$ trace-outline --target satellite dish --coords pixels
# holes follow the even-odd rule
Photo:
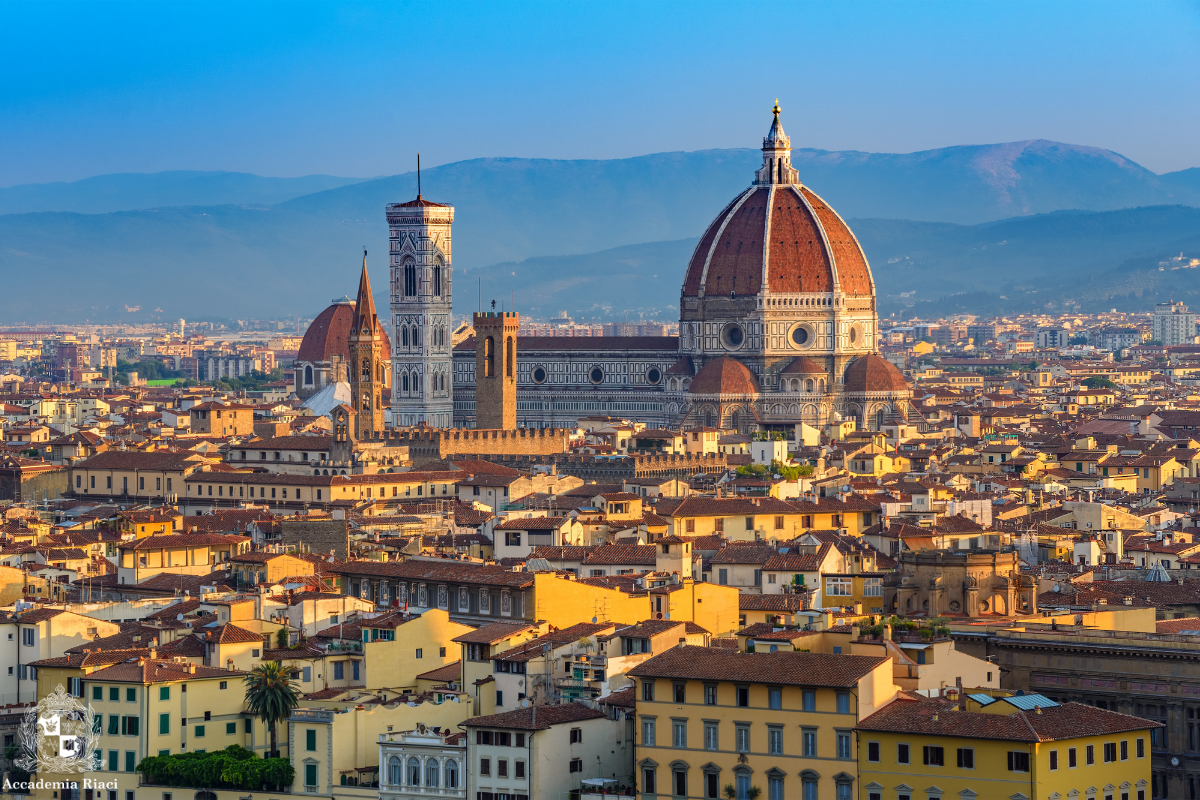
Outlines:
[[[182,613],[178,613],[176,617],[177,621],[183,621],[184,617]]]
[[[1054,584],[1053,589],[1054,593],[1061,593],[1062,589],[1061,585],[1059,584]]]
[[[598,622],[598,618],[595,616],[593,616],[591,620],[592,623],[594,624]]]
[[[529,699],[525,698],[520,701],[521,708],[527,708],[531,706]]]
[[[670,620],[670,613],[666,611],[665,615],[664,615],[666,620]]]

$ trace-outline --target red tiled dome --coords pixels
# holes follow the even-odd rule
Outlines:
[[[807,356],[803,356],[793,359],[779,374],[826,374],[827,370],[821,363]]]
[[[355,307],[348,297],[335,302],[320,313],[309,326],[302,340],[297,356],[297,361],[312,362],[329,362],[335,354],[349,360],[348,339],[353,324]],[[380,330],[384,340],[384,360],[390,361],[390,340],[381,325]]]
[[[875,392],[908,392],[909,387],[904,377],[894,365],[879,355],[871,354],[856,359],[847,367],[844,377],[844,390],[852,393]]]
[[[732,357],[724,356],[712,361],[705,365],[692,381],[688,390],[691,394],[757,394],[759,389],[756,379],[750,370]]]
[[[773,125],[763,143],[764,166],[756,172],[753,185],[727,206],[705,231],[688,265],[682,296],[754,295],[762,291],[786,293],[825,293],[837,290],[850,295],[873,295],[874,287],[870,270],[860,245],[846,224],[822,199],[800,182],[798,171],[790,165],[791,143],[781,127],[779,104],[775,104]]]
[[[754,187],[737,197],[713,222],[702,237],[689,263],[683,286],[683,296],[714,295],[719,296],[757,294],[763,287],[765,257],[766,291],[793,293],[839,291],[866,296],[874,291],[870,269],[855,236],[835,212],[817,195],[799,183]]]

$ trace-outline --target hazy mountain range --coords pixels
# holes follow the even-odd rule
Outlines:
[[[386,203],[411,199],[417,191],[414,173],[367,180],[321,176],[279,179],[236,173],[174,172],[104,176],[73,182],[0,188],[0,269],[7,279],[0,312],[10,322],[266,317],[315,314],[332,298],[354,289],[362,246],[368,248],[379,300],[386,308]],[[798,150],[793,157],[802,179],[850,220],[872,262],[884,314],[932,302],[1015,303],[1110,302],[1112,291],[1143,307],[1161,292],[1189,291],[1187,276],[1129,281],[1130,267],[1200,243],[1200,168],[1159,176],[1108,150],[1043,141],[955,147],[903,155]],[[454,244],[456,310],[463,314],[494,298],[540,317],[564,310],[581,318],[676,317],[679,287],[695,236],[748,183],[762,156],[756,150],[715,150],[603,160],[476,159],[429,169],[422,174],[425,197],[456,205]]]

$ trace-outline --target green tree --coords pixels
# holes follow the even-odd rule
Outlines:
[[[244,679],[246,690],[245,696],[250,712],[267,725],[270,738],[270,756],[278,757],[276,723],[287,719],[293,709],[297,707],[299,699],[297,684],[292,681],[286,668],[279,661],[269,661],[261,664],[250,671]]]
[[[1110,379],[1099,376],[1092,376],[1087,378],[1082,382],[1085,387],[1093,389],[1101,388],[1112,389],[1116,389],[1117,385]]]

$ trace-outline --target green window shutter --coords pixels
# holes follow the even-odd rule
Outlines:
[[[306,751],[316,751],[317,747],[316,736],[316,729],[308,729],[306,732]]]
[[[226,725],[226,734],[237,734],[236,726],[236,722],[228,722]]]
[[[133,751],[125,751],[125,772],[134,772],[136,767],[136,753]]]
[[[317,764],[305,764],[305,786],[317,786]]]
[[[164,701],[170,699],[170,686],[164,686],[160,688],[159,695],[159,699]]]
[[[103,714],[95,714],[93,718],[93,733],[99,734],[103,732]]]
[[[120,731],[120,716],[115,714],[110,714],[108,720],[108,726],[107,733],[110,735],[117,735]],[[116,758],[115,753],[117,751],[110,751],[112,755],[112,759]],[[116,770],[115,766],[111,768]],[[115,764],[115,759],[113,763]]]
[[[114,772],[118,770],[118,765],[119,753],[115,750],[110,750],[108,753],[108,770]],[[111,716],[110,719],[114,719]]]
[[[203,738],[205,735],[205,725],[196,725],[195,728],[195,738]]]
[[[92,693],[92,699],[95,701],[103,701],[103,687],[99,686],[93,686]]]
[[[128,731],[126,735],[135,736],[139,734],[139,728],[140,718],[136,716],[128,716],[124,718],[127,722]]]
[[[159,734],[168,734],[170,731],[170,715],[165,713],[159,715]]]

